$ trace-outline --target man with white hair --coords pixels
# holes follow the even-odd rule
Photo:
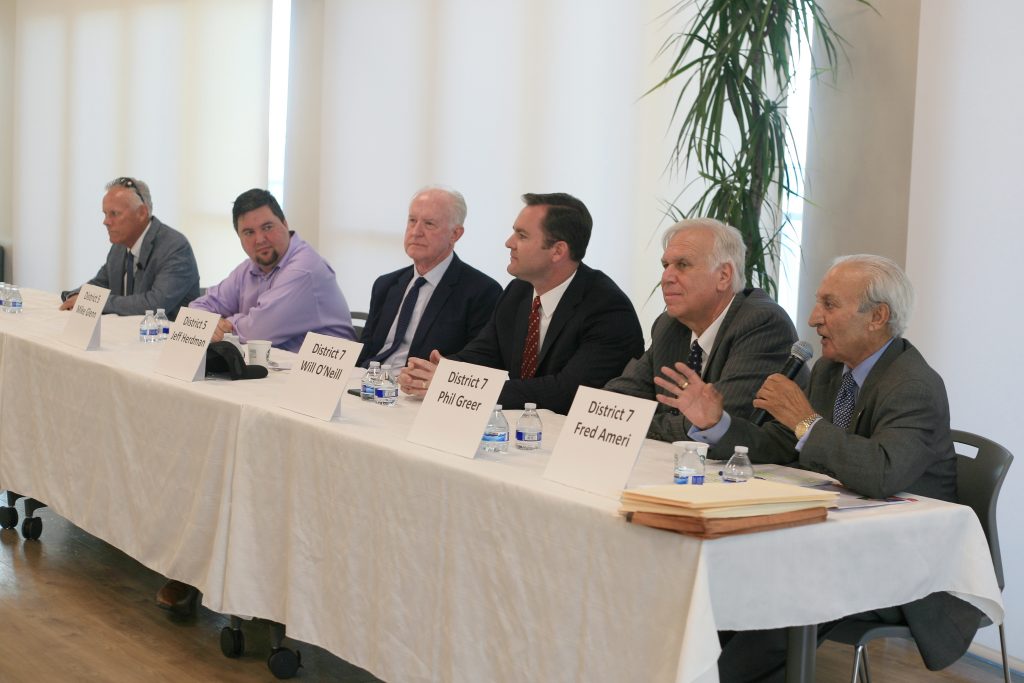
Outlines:
[[[760,428],[724,409],[721,395],[682,363],[663,369],[665,377],[655,380],[666,392],[658,400],[683,412],[694,426],[690,435],[713,444],[709,456],[727,458],[736,444],[749,446],[752,462],[792,463],[832,475],[848,488],[872,498],[886,498],[902,491],[956,502],[956,457],[952,442],[947,394],[941,378],[903,335],[913,306],[913,288],[900,267],[889,259],[871,254],[838,258],[822,280],[809,321],[821,338],[822,358],[815,364],[806,395],[796,383],[774,373],[758,391],[753,405],[770,413],[775,420]],[[909,625],[926,665],[933,670],[946,667],[964,654],[978,627],[980,613],[969,604],[946,593],[934,593],[906,605],[889,607],[857,616],[862,619]],[[724,634],[719,667],[721,681],[781,681],[786,639],[784,629]],[[819,640],[825,637],[834,623],[818,626]]]
[[[399,368],[405,365],[408,357],[426,357],[436,348],[443,356],[460,350],[487,324],[501,290],[500,285],[492,278],[462,261],[454,252],[455,245],[464,232],[467,209],[463,195],[453,189],[439,186],[428,186],[419,190],[410,201],[404,241],[405,252],[413,262],[410,266],[379,276],[373,285],[368,316],[362,335],[363,347],[356,365],[364,367],[373,360]]]
[[[604,389],[652,400],[662,392],[653,382],[662,367],[683,360],[722,394],[727,411],[745,417],[751,416],[753,395],[770,373],[778,371],[784,364],[797,337],[793,323],[784,310],[763,290],[755,288],[745,289],[745,246],[738,230],[713,218],[683,219],[664,234],[661,286],[667,310],[655,322],[652,329],[652,343],[642,357],[629,363],[621,375],[608,383]],[[660,403],[648,433],[649,438],[670,441],[686,439],[691,423],[676,410]],[[807,376],[804,370],[798,378],[805,385]]]
[[[199,296],[199,274],[196,260],[187,238],[152,215],[153,204],[147,184],[135,178],[121,177],[107,183],[102,205],[104,220],[111,246],[105,263],[88,283],[111,290],[103,312],[107,314],[128,315],[141,315],[147,310],[164,309],[172,321],[180,308]],[[72,310],[79,294],[77,289],[62,293],[63,302],[59,310]]]

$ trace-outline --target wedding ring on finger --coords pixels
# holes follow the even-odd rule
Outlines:
[[[679,385],[681,390],[685,390],[689,385],[689,383],[687,380],[683,380],[685,381],[680,385]]]

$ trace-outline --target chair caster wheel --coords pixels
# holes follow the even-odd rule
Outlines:
[[[287,679],[293,677],[301,666],[301,654],[297,651],[293,651],[287,648],[274,648],[267,660],[267,665],[273,675],[279,679]]]
[[[17,509],[12,506],[7,506],[3,507],[0,507],[0,528],[7,529],[12,529],[17,527],[19,519],[19,515]]]
[[[36,540],[41,536],[43,525],[41,518],[34,517],[30,517],[23,520],[21,528],[21,534],[25,540]]]
[[[221,630],[220,641],[221,650],[224,656],[230,658],[239,658],[244,652],[245,647],[244,634],[240,629],[236,629],[226,626]]]

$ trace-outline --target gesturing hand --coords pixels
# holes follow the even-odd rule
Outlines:
[[[657,394],[657,400],[678,410],[698,429],[706,429],[713,426],[719,422],[723,413],[723,398],[711,384],[704,383],[698,374],[683,362],[677,362],[674,369],[667,366],[660,368],[664,377],[654,377],[655,383],[667,391],[669,395]]]

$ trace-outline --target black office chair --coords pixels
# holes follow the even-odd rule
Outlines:
[[[368,318],[368,313],[361,311],[352,311],[351,314],[352,321],[356,336],[355,341],[361,341],[361,339],[365,323]],[[358,320],[362,324],[356,324]]]
[[[957,492],[960,503],[971,507],[978,516],[987,539],[999,588],[1003,589],[1005,584],[998,535],[996,513],[999,493],[1014,456],[1002,446],[986,438],[967,432],[953,430],[952,434],[955,444],[963,444],[977,449],[977,454],[973,457],[957,453]],[[850,619],[844,619],[828,634],[827,639],[856,647],[851,683],[857,683],[859,676],[866,683],[870,683],[867,659],[866,645],[875,639],[895,637],[914,640],[907,625],[896,625]],[[999,630],[1004,679],[1005,683],[1012,683],[1006,645],[1004,626],[1000,623]],[[993,624],[989,618],[982,617],[981,627]]]

